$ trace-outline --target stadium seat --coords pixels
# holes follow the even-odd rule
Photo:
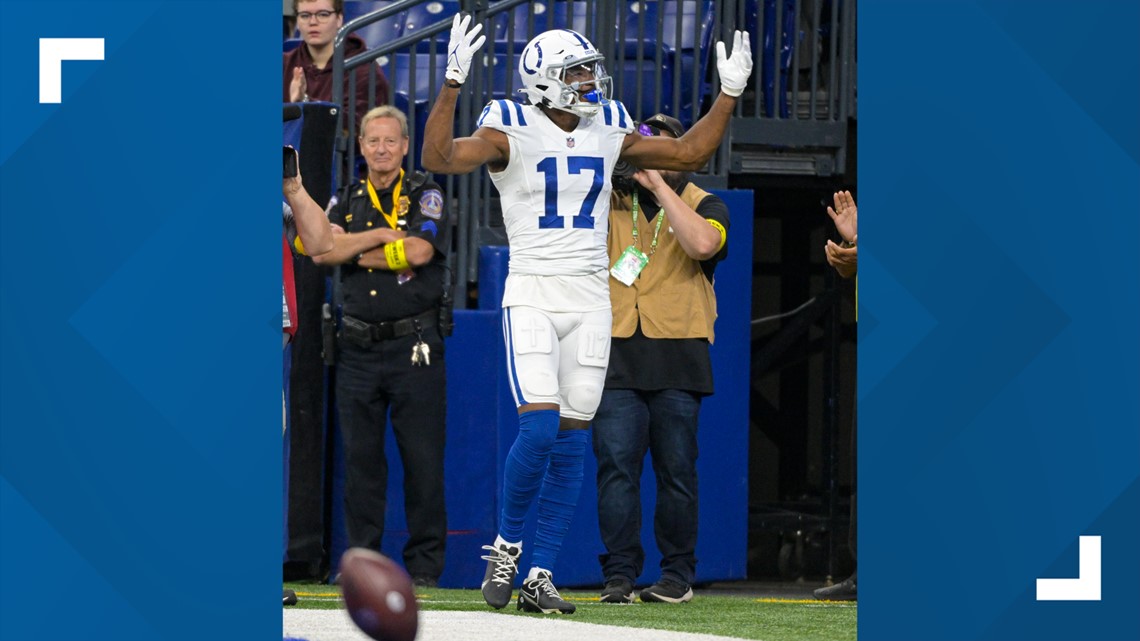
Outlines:
[[[402,12],[368,25],[353,33],[363,40],[370,49],[399,38],[403,35],[406,20],[408,12]],[[346,23],[352,20],[376,11],[395,3],[394,0],[349,0],[344,3],[344,19]]]
[[[451,23],[453,16],[461,10],[458,0],[433,0],[423,4],[417,5],[409,9],[403,35],[406,36],[414,34],[441,22]],[[415,49],[416,53],[433,53],[432,42],[434,39],[434,53],[446,53],[451,29],[447,29],[431,38],[426,38],[417,43]]]
[[[676,113],[671,102],[673,90],[673,63],[671,54],[663,60],[662,66],[658,67],[654,59],[650,55],[640,62],[632,58],[627,58],[623,63],[612,63],[610,72],[618,83],[619,89],[615,89],[615,97],[621,101],[634,119],[643,120],[659,112],[672,114]],[[661,100],[658,106],[655,84],[658,74],[661,78]],[[641,84],[640,92],[637,83],[640,78]]]
[[[691,125],[694,103],[698,108],[708,90],[707,75],[714,26],[714,3],[710,0],[685,0],[681,2],[652,0],[628,2],[624,16],[622,52],[626,58],[620,67],[621,82],[620,97],[637,119],[645,118],[659,111],[675,115],[687,126]],[[654,79],[658,69],[656,58],[659,48],[661,52],[662,93],[659,108],[654,91]],[[680,66],[680,101],[674,104],[674,70]],[[677,38],[678,3],[681,9],[681,38]],[[695,96],[692,81],[693,73],[699,77]],[[640,76],[643,90],[638,94],[636,83]],[[640,51],[643,61],[640,65],[635,62]],[[660,44],[657,31],[659,20],[661,25]],[[637,108],[638,95],[641,99],[641,113]],[[614,61],[611,66],[618,71],[618,62]]]
[[[540,1],[516,6],[513,10],[497,14],[493,20],[493,29],[496,52],[505,52],[508,47],[516,52],[521,52],[525,46],[535,35],[551,29],[568,28],[582,33],[586,31],[587,16],[590,10],[589,3],[583,0],[556,0],[546,2]]]
[[[408,153],[412,158],[415,169],[422,170],[421,155],[423,136],[430,107],[429,99],[410,100],[406,93],[395,91],[393,105],[405,113],[408,117],[410,144]],[[410,113],[412,104],[415,108],[415,114]]]
[[[647,48],[656,46],[657,28],[660,13],[661,29],[661,43],[669,50],[697,51],[707,49],[712,34],[714,3],[710,0],[684,0],[679,3],[673,0],[657,0],[639,1],[635,0],[627,4],[624,19],[626,45],[634,44],[639,41],[645,42]],[[678,3],[681,5],[682,33],[678,42],[676,32]],[[693,23],[699,19],[700,23],[695,29]]]
[[[455,0],[434,0],[414,6],[407,11],[406,21],[404,29],[404,35],[409,35],[416,31],[445,20],[450,22],[453,16],[460,11],[460,3]]]
[[[484,65],[472,69],[472,75],[467,79],[477,87],[487,87],[490,92],[490,99],[501,99],[505,98],[522,101],[521,95],[517,92],[522,86],[518,71],[519,54],[512,52],[503,52],[493,53],[489,52],[483,56]]]
[[[402,92],[407,96],[411,96],[418,100],[432,98],[443,83],[447,57],[445,53],[440,53],[434,56],[434,70],[433,65],[433,56],[429,54],[400,52],[393,55],[394,65],[385,67],[385,72],[389,74],[389,82],[394,91]]]
[[[780,117],[785,118],[789,117],[789,109],[786,98],[788,85],[788,78],[791,67],[797,26],[796,25],[795,0],[763,0],[763,22],[762,47],[760,68],[762,89],[764,96],[764,115],[771,117],[776,113],[776,95],[785,96],[780,102],[779,109]],[[745,12],[746,20],[746,29],[753,34],[758,33],[758,24],[760,20],[760,0],[747,0]],[[776,20],[776,1],[783,2],[781,17],[782,26],[777,37]],[[778,92],[775,87],[775,71],[778,63],[780,71],[780,86]]]

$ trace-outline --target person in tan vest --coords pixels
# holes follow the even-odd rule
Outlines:
[[[650,452],[657,481],[657,501],[654,517],[656,541],[662,556],[660,579],[639,594],[642,602],[683,603],[693,599],[692,583],[695,577],[698,505],[696,464],[698,417],[702,398],[714,392],[709,352],[717,310],[712,277],[717,262],[726,257],[729,214],[724,201],[692,184],[686,172],[640,170],[621,192],[616,184],[609,222],[608,251],[611,264],[610,293],[613,310],[612,346],[605,387],[593,425],[593,446],[598,465],[597,480],[600,534],[607,552],[599,557],[606,583],[601,596],[602,603],[632,603],[634,584],[643,571],[644,555],[640,540],[641,518],[640,480],[646,451]],[[639,125],[642,136],[680,137],[685,131],[678,120],[660,113]]]

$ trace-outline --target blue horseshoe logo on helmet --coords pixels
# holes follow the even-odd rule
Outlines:
[[[538,59],[535,67],[541,67],[542,59],[543,56],[540,43],[535,43],[535,50],[537,51]],[[525,55],[522,61],[522,66],[524,71],[529,74],[537,74],[537,69],[532,69],[527,66]]]

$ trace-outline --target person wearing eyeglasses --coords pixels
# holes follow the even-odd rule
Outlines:
[[[304,42],[301,46],[283,55],[284,88],[284,101],[292,103],[315,101],[331,101],[332,93],[334,40],[338,30],[343,26],[343,14],[344,0],[293,0],[297,28]],[[355,118],[358,123],[371,107],[389,104],[389,82],[378,65],[360,65],[353,71],[356,79]],[[364,41],[351,33],[346,39],[345,52],[346,60],[368,49]],[[369,93],[369,76],[376,73],[374,95]],[[346,77],[346,89],[349,81]]]
[[[717,263],[728,255],[729,212],[724,200],[693,185],[689,172],[638,170],[630,178],[616,179],[609,220],[608,257],[615,266],[633,254],[641,267],[629,278],[612,269],[609,292],[613,311],[612,345],[605,386],[593,424],[593,448],[596,455],[599,529],[606,552],[599,557],[605,581],[601,603],[632,603],[634,584],[643,571],[645,554],[641,543],[641,477],[646,452],[650,454],[657,483],[654,529],[661,560],[659,580],[639,593],[642,603],[685,603],[693,598],[698,520],[697,461],[697,430],[702,398],[714,392],[710,352],[717,309],[712,277]],[[637,126],[640,135],[650,137],[681,138],[686,131],[676,118],[659,113]]]

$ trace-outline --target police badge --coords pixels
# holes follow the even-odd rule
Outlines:
[[[424,192],[421,196],[419,202],[421,213],[426,217],[435,220],[439,220],[441,216],[443,203],[443,198],[440,190],[431,189]]]

